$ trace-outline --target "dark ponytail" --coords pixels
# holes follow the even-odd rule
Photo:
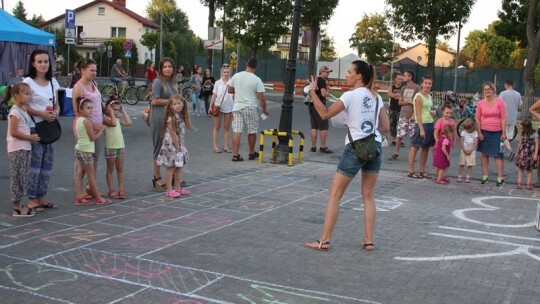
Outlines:
[[[370,64],[365,61],[361,60],[357,60],[352,62],[355,72],[361,75],[362,77],[362,82],[364,83],[365,87],[372,91],[374,90],[374,88],[376,76],[375,68]]]

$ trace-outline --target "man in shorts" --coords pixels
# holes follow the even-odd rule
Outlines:
[[[518,112],[521,107],[523,103],[520,93],[513,89],[513,80],[506,80],[504,84],[505,90],[501,92],[499,96],[504,101],[506,108],[507,113],[506,130],[507,138],[504,142],[506,148],[509,152],[508,154],[508,158],[511,162],[515,155],[509,141],[513,139],[514,134],[514,130],[518,116]]]
[[[411,138],[413,134],[414,120],[414,113],[413,109],[414,97],[421,89],[418,84],[414,83],[414,79],[415,75],[412,70],[407,70],[403,75],[403,81],[406,84],[401,88],[399,100],[399,104],[401,107],[397,133],[397,142],[395,146],[395,153],[391,156],[389,160],[397,160],[399,156],[400,147],[404,137],[408,131]]]
[[[234,94],[233,117],[232,127],[233,133],[232,139],[233,155],[232,161],[244,161],[239,153],[240,139],[244,128],[247,130],[248,138],[249,160],[258,159],[259,153],[254,151],[259,120],[258,109],[260,104],[263,114],[267,116],[269,115],[267,108],[266,100],[264,95],[265,89],[263,84],[260,78],[254,74],[257,68],[258,62],[255,58],[249,59],[245,70],[234,75],[228,83],[228,93]]]
[[[312,146],[311,148],[311,152],[316,152],[317,132],[320,131],[320,152],[329,154],[334,152],[327,148],[326,143],[329,125],[328,120],[323,120],[317,112],[314,107],[313,103],[309,103],[308,107],[310,118],[311,131],[310,129],[311,141]],[[314,91],[322,103],[326,105],[326,97],[328,93],[326,81],[330,72],[333,72],[326,66],[322,66],[319,71],[319,76],[317,79],[317,89]]]

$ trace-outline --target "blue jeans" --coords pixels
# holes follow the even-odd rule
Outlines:
[[[199,92],[194,92],[193,90],[191,97],[192,97],[192,101],[193,111],[195,114],[200,114],[200,110],[199,97],[198,99]]]
[[[349,177],[355,177],[361,168],[363,172],[374,173],[378,173],[380,169],[382,162],[382,145],[380,142],[376,142],[379,152],[381,152],[378,157],[372,160],[365,162],[360,162],[357,157],[353,147],[350,143],[346,145],[342,156],[337,168],[337,172]]]

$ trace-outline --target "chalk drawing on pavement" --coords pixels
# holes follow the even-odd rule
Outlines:
[[[76,281],[78,278],[77,274],[67,271],[44,267],[38,264],[25,262],[19,262],[8,265],[6,268],[0,269],[0,273],[3,273],[12,284],[35,292],[55,285],[71,281]],[[35,280],[36,276],[40,280]]]
[[[410,200],[400,198],[385,196],[379,196],[375,198],[375,202],[376,210],[379,211],[390,211],[396,209],[400,207],[405,203],[409,201]],[[364,208],[362,207],[354,207],[353,210],[364,210]],[[361,201],[361,197],[357,197],[356,200],[360,199]],[[354,198],[353,200],[350,201],[354,201]]]

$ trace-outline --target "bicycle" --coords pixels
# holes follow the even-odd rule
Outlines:
[[[106,102],[112,95],[117,94],[120,98],[123,101],[130,105],[135,105],[139,100],[138,89],[135,85],[135,80],[132,78],[127,78],[126,80],[127,84],[123,82],[122,91],[118,94],[118,88],[115,82],[107,84],[101,89],[101,93],[103,102]]]

